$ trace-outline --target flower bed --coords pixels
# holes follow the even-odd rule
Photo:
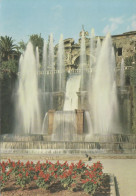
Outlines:
[[[1,187],[1,191],[4,191],[4,188],[8,182],[12,179],[12,181],[13,181],[23,189],[33,183],[36,187],[48,190],[52,187],[57,184],[58,185],[66,190],[67,189],[73,191],[79,188],[80,187],[84,192],[94,194],[98,189],[101,185],[103,180],[103,170],[102,172],[103,167],[101,163],[99,162],[92,164],[94,165],[88,166],[90,165],[85,165],[85,163],[80,160],[78,163],[74,164],[75,163],[68,164],[67,161],[61,164],[58,160],[56,163],[52,163],[48,161],[44,163],[40,163],[40,161],[38,161],[35,165],[34,163],[29,161],[25,163],[24,163],[20,161],[16,162],[10,160],[10,159],[6,162],[4,162],[4,161],[0,163],[0,175]]]

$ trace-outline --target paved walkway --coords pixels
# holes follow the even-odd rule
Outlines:
[[[110,173],[114,174],[115,177],[116,175],[119,191],[119,196],[136,196],[136,159],[93,159],[93,162],[99,161],[100,160],[104,167],[104,172],[106,173]]]

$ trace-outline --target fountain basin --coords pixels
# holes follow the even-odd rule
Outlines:
[[[82,137],[82,141],[53,141],[49,141],[49,137],[45,135],[33,135],[29,136],[25,135],[20,136],[18,135],[3,135],[2,134],[0,143],[1,147],[1,154],[10,153],[37,154],[83,154],[87,153],[96,154],[94,153],[105,154],[109,153],[112,154],[130,154],[128,153],[135,154],[136,152],[136,135],[130,134],[112,134],[108,135],[94,135],[91,140],[92,141],[86,142],[88,141],[84,141],[84,136]]]

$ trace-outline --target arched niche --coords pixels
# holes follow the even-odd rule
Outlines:
[[[80,68],[80,56],[77,56],[74,61],[75,68],[78,68],[76,69]],[[89,68],[90,66],[90,56],[88,55],[86,55],[86,68]]]

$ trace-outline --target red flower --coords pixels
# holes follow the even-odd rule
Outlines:
[[[11,161],[12,160],[8,159],[9,163],[11,163]]]
[[[12,162],[12,166],[14,169],[16,165],[15,162]]]
[[[76,183],[72,183],[71,186],[72,188],[76,187]]]
[[[46,174],[45,181],[45,182],[49,180],[50,174]]]
[[[86,182],[90,181],[88,178],[84,180],[81,180],[83,184],[88,183]]]
[[[10,173],[10,171],[8,171],[6,175],[8,176]]]
[[[36,175],[32,178],[35,180],[37,180],[37,176]]]
[[[44,178],[45,176],[44,172],[42,171],[40,171],[39,176]]]
[[[21,169],[24,171],[22,172],[25,172],[25,168]]]
[[[26,171],[26,178],[29,174],[28,171],[27,173]]]
[[[73,165],[70,165],[69,167],[72,171],[73,169]]]
[[[20,173],[19,172],[19,177],[22,178],[22,174]]]
[[[31,164],[30,163],[28,160],[26,163],[26,167],[27,167]]]
[[[63,179],[63,175],[58,176],[62,179]]]
[[[0,180],[3,180],[3,176],[0,176]]]
[[[5,168],[6,167],[2,166],[2,172],[5,173]]]
[[[72,173],[72,171],[70,169],[68,172],[69,177]]]
[[[67,176],[67,174],[65,173],[63,173],[63,178],[66,178]]]
[[[103,173],[104,172],[99,172],[99,175],[102,175]]]
[[[77,177],[77,175],[75,175],[71,177],[73,178],[73,179]]]

